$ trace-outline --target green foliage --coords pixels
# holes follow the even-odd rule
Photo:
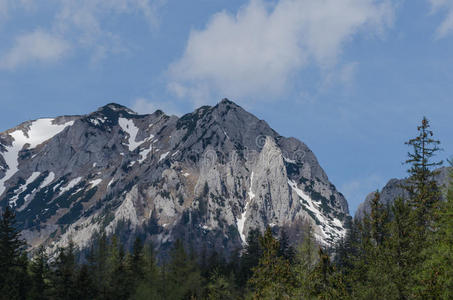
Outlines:
[[[47,299],[49,295],[49,291],[50,273],[50,268],[48,262],[49,259],[45,251],[44,247],[40,247],[34,257],[31,261],[29,265],[29,269],[31,285],[31,290],[28,296],[30,299],[37,300],[42,300]]]
[[[260,242],[263,254],[259,261],[258,266],[253,268],[253,275],[250,279],[249,284],[253,290],[252,299],[292,299],[292,297],[296,284],[295,276],[290,264],[289,260],[282,256],[279,256],[280,248],[280,244],[278,240],[273,237],[271,229],[268,227],[263,237],[260,237]]]
[[[9,206],[7,206],[4,211],[0,220],[0,299],[24,299],[29,282],[27,274],[27,259],[25,251],[25,242],[20,237],[20,232],[15,227],[15,214]]]
[[[437,218],[438,222],[435,225],[435,232],[429,237],[428,246],[424,251],[426,257],[421,266],[421,270],[417,275],[418,284],[415,289],[417,297],[421,299],[453,299],[453,207],[453,171],[452,171],[450,184],[446,194],[446,201],[440,205]]]
[[[304,224],[301,229],[304,233],[302,243],[295,243],[283,229],[278,240],[268,227],[263,235],[258,229],[250,230],[245,245],[226,257],[205,245],[202,253],[188,252],[181,240],[175,242],[169,256],[158,262],[153,247],[137,238],[132,245],[124,244],[114,235],[109,237],[104,233],[98,234],[85,257],[79,253],[72,242],[65,248],[60,249],[51,264],[43,248],[39,249],[30,260],[26,256],[25,245],[15,224],[15,213],[7,206],[0,220],[0,299],[96,299],[270,299],[453,299],[453,178],[442,202],[440,191],[434,180],[436,173],[431,169],[439,164],[431,161],[438,148],[438,141],[433,140],[428,121],[424,119],[418,129],[420,135],[406,143],[414,149],[409,155],[410,173],[409,184],[405,187],[409,192],[408,199],[396,198],[390,207],[383,205],[378,191],[370,203],[370,213],[346,226],[350,228],[342,241],[332,249],[324,249],[317,244],[311,224]],[[192,219],[203,217],[208,204],[209,188],[206,183],[199,198],[199,212],[193,212]],[[160,230],[154,214],[150,222],[149,230],[156,233]],[[237,227],[230,225],[228,229],[230,237],[238,237]],[[189,130],[194,119],[190,115],[182,124]],[[97,190],[93,189],[84,194],[87,200]],[[80,207],[74,207],[68,215],[79,213]],[[209,198],[218,202],[223,200],[212,194]]]

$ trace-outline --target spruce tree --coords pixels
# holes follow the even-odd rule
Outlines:
[[[17,230],[15,226],[15,212],[8,206],[6,206],[0,221],[0,299],[25,299],[28,289],[27,260],[25,249],[25,243],[20,236],[20,231]]]
[[[162,299],[159,288],[164,284],[161,281],[161,276],[159,268],[157,264],[154,252],[152,245],[146,245],[143,249],[143,266],[142,264],[143,272],[143,280],[139,281],[131,299],[139,300],[144,299],[142,300]]]
[[[440,192],[434,177],[436,173],[433,169],[441,165],[442,161],[437,162],[432,160],[436,154],[440,150],[439,146],[440,142],[433,138],[433,132],[430,128],[429,121],[424,117],[420,126],[416,127],[419,133],[416,137],[409,140],[406,144],[412,148],[412,152],[408,152],[408,158],[405,163],[410,165],[408,183],[404,186],[409,193],[409,204],[413,209],[413,216],[418,235],[418,239],[423,240],[423,235],[432,220],[433,212],[440,200]]]
[[[388,252],[390,271],[387,271],[393,284],[394,294],[396,299],[406,299],[410,298],[410,289],[413,284],[413,275],[417,258],[416,248],[414,246],[414,242],[411,233],[413,229],[413,224],[410,217],[412,212],[411,208],[403,198],[399,197],[394,202],[392,209],[392,221],[389,226],[390,233],[390,237],[386,246]]]
[[[166,281],[167,289],[165,292],[166,299],[189,299],[193,297],[200,297],[202,292],[203,280],[198,266],[194,260],[188,255],[181,240],[177,240],[170,254],[170,261],[166,269]]]
[[[434,233],[428,237],[429,246],[423,251],[427,258],[423,263],[420,271],[417,275],[417,284],[414,289],[417,297],[421,299],[453,299],[453,168],[450,176],[451,180],[445,196],[446,201],[440,204],[437,221],[434,225]]]
[[[279,252],[279,256],[281,256],[291,262],[293,262],[293,261],[295,257],[295,251],[293,246],[291,245],[289,237],[285,229],[282,229],[280,233],[279,241],[280,247]]]
[[[262,255],[262,248],[260,242],[260,238],[261,234],[258,229],[253,229],[249,231],[246,243],[245,248],[240,260],[240,271],[237,277],[239,286],[244,287],[251,276],[253,272],[252,269],[257,266]]]
[[[318,253],[318,263],[310,274],[309,279],[308,291],[309,297],[307,298],[326,299],[348,299],[348,295],[342,274],[336,271],[330,260],[329,255],[321,248],[319,248]]]
[[[292,267],[296,277],[297,286],[294,294],[296,298],[301,299],[307,299],[310,295],[310,274],[314,269],[318,261],[318,257],[317,252],[318,246],[313,235],[313,230],[311,224],[305,224],[303,228],[304,235],[302,243],[297,248],[294,263]]]
[[[50,272],[50,268],[48,262],[49,259],[47,255],[43,246],[41,246],[32,260],[29,266],[30,271],[31,283],[32,283],[29,298],[35,300],[41,300],[48,299],[49,290]]]
[[[65,299],[69,300],[71,299],[75,299],[76,295],[75,283],[77,271],[77,267],[75,253],[75,248],[74,244],[71,240],[66,248],[60,248],[56,260],[53,265],[53,269],[54,269],[52,278],[53,288],[53,294],[54,298],[59,299]]]
[[[253,276],[249,279],[249,284],[252,288],[253,292],[253,299],[292,299],[294,290],[296,286],[295,277],[288,260],[281,256],[279,256],[280,244],[278,240],[273,237],[269,226],[260,240],[260,242],[263,254],[259,261],[258,266],[253,268]]]

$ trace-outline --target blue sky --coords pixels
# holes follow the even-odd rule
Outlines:
[[[298,137],[313,150],[332,181],[347,197],[352,213],[368,193],[383,186],[389,178],[405,176],[406,140],[415,135],[418,122],[425,115],[431,120],[432,126],[444,149],[439,158],[444,159],[453,155],[453,0],[325,0],[321,1],[303,0],[205,0],[183,1],[159,0],[0,0],[0,132],[23,121],[40,117],[88,113],[109,102],[117,102],[130,107],[141,113],[150,113],[159,108],[168,113],[183,114],[203,104],[213,104],[226,96],[266,121],[282,135]]]

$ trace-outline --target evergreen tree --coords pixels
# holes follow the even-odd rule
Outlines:
[[[295,291],[295,295],[297,298],[304,299],[310,297],[309,289],[310,283],[310,275],[318,261],[318,257],[316,252],[318,248],[318,246],[313,235],[313,230],[311,224],[306,224],[303,229],[304,233],[303,242],[298,247],[296,253],[295,260],[293,268],[296,278],[297,283],[297,287]]]
[[[179,240],[177,240],[170,254],[171,259],[166,271],[166,279],[167,289],[165,292],[166,299],[190,299],[193,297],[200,297],[202,293],[203,279],[202,281],[201,273],[195,261],[185,251],[183,243]]]
[[[440,192],[434,177],[436,173],[433,168],[441,165],[443,161],[437,162],[433,161],[433,158],[440,149],[439,147],[440,141],[433,139],[433,133],[430,129],[429,121],[425,117],[417,128],[419,135],[405,143],[412,148],[412,152],[408,152],[408,158],[405,163],[410,165],[408,183],[405,187],[410,195],[409,203],[413,208],[413,217],[415,222],[417,238],[419,242],[423,240],[425,231],[429,226],[433,216],[433,211],[440,200]]]
[[[0,221],[0,299],[25,299],[28,289],[27,260],[25,249],[25,242],[21,239],[19,231],[15,227],[15,214],[9,206],[6,206]]]
[[[258,266],[253,268],[253,275],[250,279],[248,284],[252,287],[253,293],[253,299],[291,299],[296,285],[294,273],[292,271],[289,261],[283,257],[279,256],[280,244],[278,240],[273,237],[270,227],[265,230],[264,236],[260,237],[260,242],[263,254],[259,261]]]
[[[336,271],[334,267],[331,263],[329,256],[322,248],[319,248],[318,253],[318,263],[314,269],[311,273],[309,277],[309,285],[307,286],[309,295],[309,298],[326,299],[348,299],[348,295],[346,289],[343,277],[341,273]]]
[[[446,201],[442,203],[438,212],[438,221],[434,226],[434,233],[429,238],[429,247],[423,251],[427,258],[423,263],[421,270],[417,275],[417,284],[415,287],[415,295],[421,299],[453,299],[453,170],[451,170],[451,182],[446,194]]]
[[[253,229],[249,231],[246,243],[245,248],[240,260],[241,261],[240,266],[240,271],[237,275],[239,286],[244,287],[251,276],[253,272],[252,269],[257,266],[262,255],[262,248],[260,242],[260,238],[261,234],[258,229]]]
[[[279,256],[281,256],[291,262],[293,262],[293,261],[295,257],[295,252],[294,248],[291,244],[289,238],[289,237],[285,229],[282,229],[280,233],[279,241],[280,247],[279,252]]]
[[[97,294],[100,299],[106,299],[108,291],[108,283],[107,264],[108,248],[107,237],[104,231],[103,233],[93,239],[90,251],[87,257],[90,272],[93,276],[94,282],[93,282],[96,289]]]
[[[236,291],[236,287],[234,285],[234,278],[229,278],[225,276],[218,271],[214,270],[211,275],[208,282],[207,287],[207,300],[230,300],[237,299]]]
[[[67,248],[60,248],[57,258],[53,266],[54,271],[52,276],[53,290],[53,297],[56,299],[68,299],[68,300],[76,298],[76,293],[75,284],[77,268],[75,254],[75,248],[74,244],[71,240]]]
[[[116,236],[113,236],[110,244],[108,247],[108,255],[106,261],[108,285],[107,290],[107,299],[127,299],[131,293],[131,289],[133,289],[132,283],[133,279],[127,273],[125,253],[124,248],[120,245]],[[132,276],[140,278],[143,274],[132,274]]]
[[[371,236],[372,240],[378,251],[380,251],[387,235],[386,229],[388,221],[389,221],[388,217],[388,213],[384,206],[380,200],[380,195],[379,191],[376,191],[372,200],[370,204],[371,208],[370,218],[371,224]]]
[[[417,259],[416,249],[414,247],[411,233],[413,229],[413,225],[410,218],[412,211],[410,207],[403,198],[396,198],[392,207],[392,213],[393,219],[389,226],[390,230],[390,237],[386,246],[388,250],[389,266],[392,268],[387,272],[391,277],[391,281],[393,284],[395,299],[408,299],[410,296],[410,287],[413,286],[413,275],[414,269]]]
[[[29,299],[40,300],[48,299],[49,290],[50,272],[50,268],[48,262],[48,257],[45,251],[44,247],[41,246],[38,250],[36,254],[29,265],[31,280],[31,290],[29,294]]]
[[[76,276],[75,283],[75,299],[83,300],[86,299],[97,299],[97,291],[94,282],[92,274],[90,273],[90,269],[88,265],[84,264],[80,267]]]
[[[143,280],[139,281],[136,289],[131,299],[139,300],[143,299],[144,300],[160,299],[164,298],[159,294],[159,288],[162,284],[159,270],[154,253],[153,247],[150,245],[146,245],[143,250]]]

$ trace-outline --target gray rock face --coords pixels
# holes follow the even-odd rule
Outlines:
[[[321,243],[328,245],[344,236],[346,219],[349,214],[346,200],[329,181],[327,176],[319,165],[315,156],[305,144],[295,139],[280,136],[265,123],[225,98],[214,107],[205,106],[181,117],[169,116],[160,111],[147,115],[139,115],[121,105],[109,104],[88,115],[60,117],[27,122],[0,134],[0,207],[13,206],[17,213],[17,221],[32,249],[44,244],[51,252],[73,240],[81,248],[86,247],[97,233],[119,234],[126,243],[138,235],[151,241],[164,252],[178,237],[197,248],[201,245],[227,253],[242,246],[248,233],[253,227],[263,230],[267,226],[294,229],[301,221],[313,224],[316,237]]]
[[[407,179],[391,179],[384,187],[381,192],[381,196],[380,201],[385,205],[391,205],[396,198],[400,197],[407,198],[408,194],[406,190],[402,187],[407,184]],[[368,194],[364,202],[361,203],[358,207],[354,217],[358,219],[362,219],[365,215],[371,212],[370,204],[375,195],[375,192],[371,192],[373,193]],[[435,178],[436,181],[441,188],[447,186],[449,182],[450,177],[449,176],[451,168],[444,167],[437,169],[438,172]]]

